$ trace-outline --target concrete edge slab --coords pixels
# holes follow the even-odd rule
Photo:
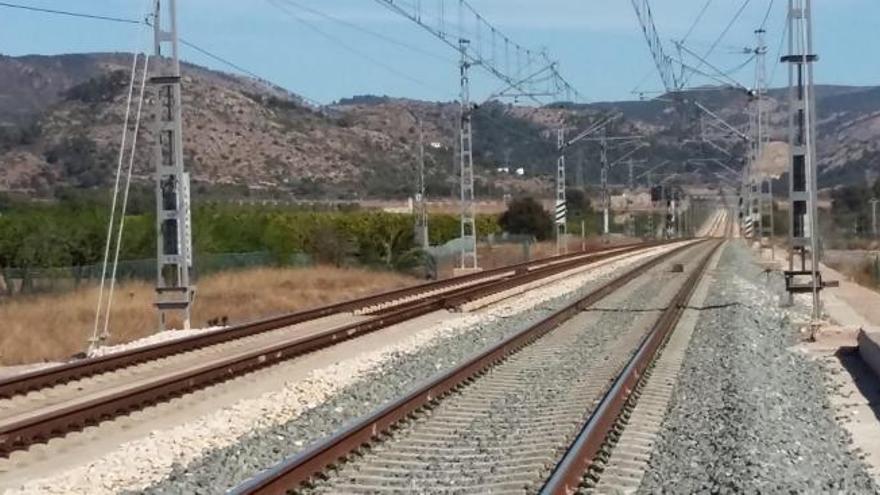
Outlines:
[[[858,343],[858,351],[861,358],[871,369],[878,378],[880,378],[880,330],[874,329],[865,329],[863,328],[859,330],[857,341]]]

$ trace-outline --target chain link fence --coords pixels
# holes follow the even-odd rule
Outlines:
[[[546,243],[538,244],[533,236],[504,234],[498,235],[493,234],[479,239],[477,245],[479,267],[483,269],[489,269],[521,262],[548,255]],[[452,276],[454,268],[459,265],[463,241],[459,237],[442,245],[432,246],[427,250],[430,260],[428,268],[430,272],[427,278],[444,278]]]
[[[92,265],[46,268],[15,268],[7,267],[0,269],[0,291],[7,297],[28,294],[63,291],[99,283],[102,269],[101,263]],[[225,271],[272,266],[277,266],[277,260],[268,252],[213,254],[196,256],[194,262],[194,275],[197,277]],[[156,259],[140,259],[134,260],[120,261],[117,267],[117,281],[128,281],[132,280],[153,281],[156,276]],[[288,266],[312,266],[312,260],[306,253],[296,253],[289,261]]]

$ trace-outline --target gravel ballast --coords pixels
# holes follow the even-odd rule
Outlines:
[[[799,341],[799,330],[792,320],[806,320],[803,307],[780,309],[780,292],[783,282],[778,274],[766,275],[742,242],[731,242],[723,253],[716,282],[711,289],[686,355],[685,362],[647,472],[639,493],[878,493],[862,464],[849,450],[849,438],[836,422],[824,389],[821,369],[794,347]]]
[[[590,404],[594,403],[630,357],[659,314],[656,308],[665,307],[685,278],[683,274],[671,272],[667,263],[653,268],[651,276],[638,279],[599,303],[603,310],[580,313],[490,370],[460,391],[444,398],[437,407],[395,433],[390,440],[376,443],[369,454],[344,464],[338,472],[329,472],[330,480],[302,493],[375,493],[391,489],[401,493],[498,493],[511,489],[529,493],[537,492],[552,467],[576,434]],[[679,262],[695,259],[694,252],[690,251],[673,259]]]
[[[58,470],[49,465],[29,469],[37,474],[17,482],[5,481],[6,494],[82,493],[91,495],[152,490],[157,493],[215,493],[280,460],[284,455],[301,450],[314,439],[325,435],[364,413],[423,378],[500,338],[581,294],[655,255],[676,247],[667,245],[569,272],[568,277],[492,305],[476,312],[429,318],[420,327],[409,321],[410,331],[383,341],[381,331],[364,339],[374,342],[366,350],[350,345],[348,350],[338,352],[332,348],[314,353],[312,361],[324,363],[305,371],[295,360],[254,373],[277,384],[277,388],[259,395],[223,405],[211,413],[198,415],[189,420],[167,424],[156,418],[157,428],[146,436],[108,448],[98,457]],[[249,384],[247,375],[216,386],[224,395]],[[289,381],[278,375],[280,369],[288,369],[298,377]],[[175,408],[176,400],[156,407]],[[101,425],[91,435],[100,441]],[[212,395],[214,391],[207,389],[193,395]],[[87,440],[83,446],[87,454],[92,453]]]
[[[164,494],[177,493],[213,493],[238,484],[254,474],[279,462],[282,458],[302,450],[311,443],[329,435],[357,417],[370,413],[379,405],[399,396],[443,369],[451,367],[477,351],[536,322],[634,266],[643,262],[648,258],[640,254],[637,259],[586,272],[583,277],[572,277],[544,289],[539,289],[515,298],[505,305],[506,309],[489,311],[491,318],[482,317],[464,332],[449,335],[414,352],[397,354],[375,371],[365,374],[355,382],[289,422],[243,436],[232,446],[211,451],[192,464],[175,466],[169,477],[147,489],[146,493]]]

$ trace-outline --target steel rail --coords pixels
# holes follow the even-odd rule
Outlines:
[[[663,313],[643,340],[637,351],[594,410],[576,438],[557,465],[540,492],[543,495],[568,495],[578,490],[585,474],[602,448],[605,441],[615,424],[628,399],[670,335],[674,330],[705,270],[716,251],[723,245],[723,241],[711,241],[717,243],[700,262]]]
[[[562,261],[612,251],[620,252],[653,246],[658,243],[639,243],[618,246],[609,250],[586,251],[515,264],[457,277],[426,283],[329,305],[237,325],[224,330],[164,342],[98,357],[79,360],[12,376],[0,380],[0,399],[9,397],[138,364],[194,350],[259,334],[336,314],[354,311],[424,293],[486,278],[492,278],[510,272],[520,272],[536,266],[552,264]]]
[[[382,309],[367,314],[383,316],[405,309],[423,308],[428,312],[440,309],[455,309],[468,302],[532,282],[610,258],[639,251],[648,247],[639,245],[634,247],[598,252],[581,256],[571,260],[561,261],[534,269],[528,270],[518,270],[508,277],[492,280],[488,285],[476,285],[468,286],[449,292],[419,300],[405,302],[388,309]]]
[[[583,266],[588,266],[603,260],[647,248],[640,246],[592,253],[525,272],[517,272],[508,278],[494,279],[489,283],[475,287],[470,286],[429,297],[426,302],[415,305],[405,304],[394,312],[385,312],[369,320],[346,325],[304,337],[295,337],[163,376],[152,379],[140,385],[77,403],[73,400],[68,404],[43,412],[38,409],[19,415],[20,419],[0,425],[0,456],[31,445],[117,416],[159,402],[310,352],[442,309],[450,307],[452,303],[461,304],[493,294],[514,286]]]
[[[402,420],[466,383],[489,368],[498,364],[551,331],[580,312],[596,303],[641,275],[651,268],[695,245],[692,243],[673,249],[637,266],[573,303],[559,310],[536,324],[509,337],[453,368],[438,375],[396,401],[386,404],[378,410],[325,439],[314,444],[302,452],[286,459],[274,467],[260,473],[228,492],[235,495],[254,494],[267,495],[284,494],[299,487],[331,465],[346,457],[361,446],[375,440]]]

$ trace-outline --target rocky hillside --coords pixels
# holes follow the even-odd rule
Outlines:
[[[294,94],[248,79],[185,64],[184,71],[184,135],[186,161],[199,191],[222,191],[223,195],[266,194],[327,198],[398,197],[410,194],[419,121],[426,137],[428,186],[435,196],[455,195],[454,140],[458,107],[455,102],[425,102],[373,96],[354,97],[323,108],[310,107]],[[48,198],[62,188],[101,188],[110,185],[117,158],[131,59],[129,54],[85,54],[81,55],[0,57],[0,160],[0,190],[17,191]],[[632,101],[582,105],[555,105],[539,108],[489,102],[474,113],[475,147],[479,194],[549,190],[555,162],[556,127],[583,128],[606,112],[621,112],[610,133],[644,135],[652,147],[635,158],[667,159],[677,164],[689,157],[719,157],[718,151],[694,141],[700,126],[695,113],[684,119],[663,102]],[[857,181],[880,170],[880,88],[820,87],[818,93],[820,124],[819,150],[823,185]],[[736,125],[746,127],[745,95],[734,91],[698,91],[686,97],[699,100]],[[598,181],[598,147],[585,143],[570,152],[571,180]],[[146,126],[141,128],[135,165],[137,181],[148,184],[151,176],[151,137]],[[771,135],[776,139],[785,140],[787,120],[784,105],[786,90],[771,91]],[[627,171],[620,167],[612,173],[612,181],[623,182]],[[525,169],[524,178],[497,168]],[[735,152],[742,152],[743,146],[729,141]],[[147,102],[145,122],[150,122],[151,107]]]
[[[309,108],[296,96],[249,80],[188,65],[184,66],[184,141],[186,161],[196,183],[203,187],[290,191],[298,195],[318,196],[328,194],[355,197],[369,190],[376,194],[399,194],[408,181],[398,180],[410,173],[412,148],[417,133],[408,125],[399,122],[387,129],[371,121],[370,111],[360,115],[356,108],[345,111]],[[0,58],[0,74],[13,83],[0,87],[0,161],[0,188],[46,195],[60,187],[101,187],[109,185],[115,168],[124,115],[131,58],[123,53],[48,57]],[[141,183],[150,180],[152,139],[148,130],[152,110],[148,102],[139,137],[135,173]]]
[[[877,176],[880,172],[880,87],[816,86],[816,97],[818,134],[817,151],[819,156],[820,186],[831,187],[839,184],[856,182]],[[593,107],[620,110],[629,120],[643,124],[642,128],[652,133],[661,135],[670,129],[669,120],[673,117],[668,103],[656,102],[618,102],[597,104]],[[743,109],[747,103],[747,98],[741,91],[696,91],[685,97],[691,100],[699,101],[742,130],[747,129],[748,118]],[[772,89],[768,95],[769,127],[768,131],[772,141],[787,142],[788,138],[787,89]],[[678,132],[680,139],[692,138],[699,134],[699,112],[692,111],[689,128]],[[770,151],[777,162],[786,156],[786,147],[775,142]]]

